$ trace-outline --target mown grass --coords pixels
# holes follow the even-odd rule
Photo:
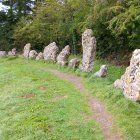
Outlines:
[[[96,97],[100,100],[106,105],[107,109],[113,116],[113,120],[116,125],[114,128],[118,128],[120,133],[124,136],[124,139],[133,140],[140,140],[140,104],[129,100],[124,97],[121,91],[114,88],[113,84],[115,80],[119,78],[125,72],[125,68],[120,67],[112,65],[103,60],[95,62],[94,68],[94,72],[90,73],[84,73],[77,69],[71,69],[67,67],[61,67],[57,65],[50,62],[26,60],[19,58],[14,60],[8,59],[4,59],[0,60],[0,68],[2,65],[2,69],[0,69],[0,86],[3,85],[3,88],[0,89],[1,96],[0,107],[3,112],[0,117],[3,125],[0,128],[3,138],[12,139],[18,138],[29,139],[83,139],[87,139],[99,140],[103,138],[97,124],[90,119],[91,113],[88,106],[86,105],[87,99],[76,90],[69,82],[65,82],[54,76],[46,71],[47,67],[51,68],[58,69],[64,72],[71,73],[78,75],[83,77],[83,81],[84,85],[88,88],[92,95]],[[108,70],[108,76],[105,78],[97,78],[93,76],[93,73],[98,70],[102,64],[107,64],[109,69]],[[27,93],[34,93],[36,96],[32,99],[16,98],[22,96]],[[52,102],[55,96],[69,97],[57,102]],[[48,90],[46,91],[41,91],[37,88],[42,85],[47,86]],[[13,116],[9,115],[10,111],[12,112],[11,108],[5,109],[9,107],[14,107],[13,112]],[[37,123],[42,119],[41,124]],[[44,124],[48,125],[45,128]],[[34,111],[32,113],[32,107]],[[11,124],[6,124],[9,122]],[[40,126],[43,125],[44,127]]]
[[[26,60],[19,58],[7,58],[3,59],[0,59],[0,140],[102,140],[104,139],[99,127],[96,123],[92,118],[92,112],[87,104],[87,98],[82,94],[70,83],[62,80],[53,75],[46,70],[49,67],[55,67],[51,64],[42,62],[38,62],[30,60]]]

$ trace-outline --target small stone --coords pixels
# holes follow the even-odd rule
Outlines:
[[[16,56],[16,48],[13,48],[12,50],[8,52],[8,56]]]
[[[106,65],[102,65],[100,68],[100,70],[94,74],[95,76],[100,77],[106,77],[107,75],[107,66]]]
[[[75,68],[79,67],[80,61],[79,59],[75,58],[73,60],[72,58],[69,62],[69,66],[68,64],[69,67],[74,69]]]
[[[35,50],[31,50],[29,53],[29,58],[32,59],[36,59],[36,58],[38,54]]]
[[[43,55],[43,53],[41,52],[37,55],[36,60],[40,60],[44,58]]]
[[[0,57],[6,57],[6,51],[0,51]]]
[[[68,63],[68,59],[70,54],[70,46],[68,45],[66,46],[65,47],[60,53],[57,58],[57,63],[63,66],[67,64]]]

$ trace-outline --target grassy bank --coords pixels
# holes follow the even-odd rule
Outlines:
[[[59,69],[65,72],[67,72],[75,74],[83,77],[83,82],[87,89],[89,89],[89,90],[93,96],[98,98],[100,100],[106,105],[107,109],[113,116],[113,120],[116,124],[117,126],[114,127],[118,127],[120,132],[119,132],[120,134],[121,132],[125,139],[130,140],[139,140],[140,138],[140,104],[129,100],[124,97],[121,90],[115,89],[113,85],[113,84],[115,80],[120,78],[123,73],[124,75],[125,69],[124,67],[115,66],[103,60],[97,60],[95,63],[94,67],[94,71],[91,73],[84,73],[77,69],[78,70],[73,70],[66,67],[65,68],[58,66],[56,67]],[[94,72],[98,71],[100,67],[103,63],[104,64],[108,65],[108,76],[105,78],[99,78],[93,76]]]

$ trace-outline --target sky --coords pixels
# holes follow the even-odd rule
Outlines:
[[[0,9],[1,11],[2,4],[0,2]]]
[[[8,8],[8,6],[3,6],[1,2],[0,3],[0,12],[2,10],[6,11]]]

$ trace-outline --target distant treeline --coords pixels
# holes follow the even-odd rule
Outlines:
[[[132,51],[133,50],[140,47],[140,0],[35,0],[37,1],[31,0],[13,0],[12,3],[3,3],[6,4],[11,4],[10,9],[6,12],[0,12],[0,22],[1,20],[0,29],[0,49],[9,49],[14,46],[20,49],[28,42],[32,44],[35,49],[41,50],[47,45],[51,42],[56,42],[61,49],[66,45],[70,45],[74,54],[78,54],[82,52],[81,47],[81,34],[87,27],[92,29],[97,40],[97,51],[99,56],[106,56],[107,54],[116,52],[118,53],[124,50]]]

